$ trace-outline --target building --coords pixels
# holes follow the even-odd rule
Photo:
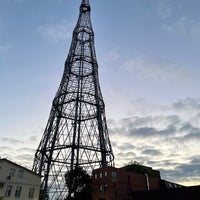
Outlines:
[[[41,177],[39,175],[32,171],[15,163],[3,158],[4,159],[0,159],[0,200],[30,200],[38,200],[40,188],[40,181]]]
[[[131,200],[145,200],[149,199],[158,200],[195,200],[199,200],[200,198],[200,186],[193,186],[189,187],[182,187],[167,189],[156,190],[148,191],[144,191],[134,192],[133,191]]]
[[[133,192],[140,191],[145,191],[160,190],[164,188],[171,187],[175,188],[177,187],[181,187],[180,185],[166,181],[161,180],[160,171],[154,170],[150,167],[143,166],[138,164],[132,164],[126,166],[122,168],[108,167],[101,168],[93,170],[92,183],[92,200],[121,200],[132,199]]]

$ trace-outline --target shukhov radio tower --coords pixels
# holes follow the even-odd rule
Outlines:
[[[42,199],[65,199],[70,190],[65,184],[65,173],[73,170],[78,166],[91,173],[92,169],[102,167],[113,165],[114,158],[109,138],[105,114],[105,107],[100,88],[98,76],[98,66],[95,53],[94,42],[94,35],[90,19],[90,13],[91,9],[89,4],[89,0],[82,0],[78,21],[73,32],[73,36],[71,45],[68,56],[66,60],[63,76],[60,85],[53,101],[52,106],[46,128],[43,135],[38,148],[36,151],[32,170],[42,175],[41,191]]]

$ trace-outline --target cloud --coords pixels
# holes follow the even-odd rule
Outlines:
[[[190,98],[189,97],[184,99],[179,100],[172,105],[173,109],[174,109],[179,112],[191,112],[195,113],[194,112],[198,114],[199,112],[200,114],[200,99],[196,99]]]
[[[159,150],[153,149],[144,149],[146,150],[142,151],[142,154],[150,155],[151,156],[162,155],[162,154]]]
[[[152,110],[149,109],[148,115],[137,115],[137,113],[133,116],[117,120],[113,119],[107,120],[108,124],[112,147],[114,152],[116,167],[120,167],[132,161],[136,161],[140,163],[161,171],[161,177],[164,179],[184,184],[185,183],[193,185],[195,183],[199,181],[199,169],[200,159],[199,154],[200,132],[200,125],[198,124],[194,125],[193,119],[199,112],[199,99],[185,98],[186,99],[181,99],[169,105],[160,105],[154,106]],[[30,148],[28,144],[37,142],[37,135],[33,135],[23,141],[5,137],[0,140],[9,143],[4,148],[0,148],[0,150],[6,149],[0,154],[19,163],[23,162],[27,167],[31,168],[34,157],[34,149]],[[169,113],[164,112],[167,107],[170,111]],[[182,116],[188,115],[187,120]],[[13,145],[15,141],[19,145]],[[14,156],[12,152],[17,152]],[[148,102],[144,102],[146,103],[148,108]],[[129,108],[131,111],[132,107]],[[169,114],[171,112],[174,114]]]
[[[159,114],[163,115],[162,114],[168,115],[170,114],[172,110],[170,106],[153,103],[145,99],[133,99],[123,93],[123,91],[115,91],[115,94],[113,91],[113,97],[111,98],[115,100],[113,101],[111,101],[109,107],[113,107],[113,111],[115,118],[118,113],[121,112],[120,115],[121,113],[120,117],[123,116],[125,117],[130,116],[136,116],[140,117],[139,120],[141,120],[141,117],[149,116],[149,113],[151,113],[151,116],[158,116]],[[118,112],[116,114],[116,106],[117,106],[120,105],[117,109]],[[120,103],[123,102],[123,104]]]
[[[128,160],[129,162],[131,157],[132,158],[133,158],[137,155],[133,152],[129,152],[125,153],[124,152],[120,152],[119,154],[118,152],[118,157],[122,157]]]
[[[114,47],[114,48],[110,50],[110,53],[109,51],[106,57],[106,60],[113,61],[119,60],[118,59],[120,55],[119,52],[119,48],[118,47]]]
[[[186,120],[183,116],[191,111],[199,108],[198,99],[185,98],[166,106],[174,112],[174,115],[167,115],[163,110],[163,116],[160,111],[159,115],[149,113],[147,116],[137,116],[139,115],[118,120],[113,119],[108,121],[109,132],[114,153],[116,166],[122,166],[133,160],[145,165],[147,165],[161,171],[161,177],[164,179],[184,184],[187,182],[187,184],[192,185],[200,180],[197,176],[199,175],[200,163],[199,151],[200,135],[200,125],[198,124],[194,125],[193,119],[196,114],[195,112],[191,113]],[[183,110],[181,113],[178,109]]]
[[[172,13],[172,10],[170,5],[171,1],[169,0],[161,0],[159,1],[158,2],[158,7],[157,7],[159,15],[163,18],[165,19],[171,17]]]
[[[190,29],[191,28],[190,25],[191,27],[191,22],[189,22],[185,16],[183,16],[180,18],[172,24],[164,25],[163,28],[170,33],[186,34],[189,31],[188,28]]]
[[[123,145],[119,145],[117,144],[116,146],[123,151],[124,151],[128,150],[126,149],[131,150],[129,149],[134,150],[135,148],[135,146],[134,145],[127,142],[123,143]]]
[[[189,97],[187,98],[178,100],[178,101],[173,103],[172,105],[172,109],[178,114],[182,116],[185,120],[190,120],[190,123],[194,126],[199,126],[200,118],[200,99],[189,98]]]
[[[27,161],[32,162],[33,160],[33,155],[35,154],[21,154],[17,156],[16,155],[15,159],[23,161]]]
[[[180,35],[194,39],[200,41],[200,21],[195,20],[190,18],[186,16],[182,16],[177,19],[177,20],[172,23],[166,23],[163,25],[163,29],[169,33],[172,34]]]
[[[153,78],[158,78],[162,80],[166,80],[173,79],[175,80],[180,79],[184,80],[189,78],[189,72],[182,67],[181,68],[179,67],[175,64],[168,60],[164,59],[147,60],[140,58],[129,58],[123,65],[122,63],[121,69],[125,69],[130,72],[133,71],[134,71],[135,75],[139,76],[140,77],[145,77],[155,79]]]
[[[162,175],[171,180],[176,181],[178,180],[180,182],[191,182],[191,183],[195,182],[199,182],[200,180],[199,173],[200,175],[200,167],[199,156],[196,162],[192,163],[193,162],[177,164],[175,168],[166,170],[167,169],[160,169],[162,174]]]
[[[35,153],[35,149],[26,147],[21,148],[17,149],[17,152],[29,152],[33,154]]]
[[[191,159],[190,163],[200,165],[200,156],[193,156],[195,157],[191,157]],[[200,168],[199,167],[199,169],[200,169]]]
[[[30,137],[29,140],[31,142],[38,142],[38,136],[36,135],[34,135]]]
[[[67,22],[66,20],[61,20],[60,22],[56,23],[50,23],[42,25],[41,24],[38,28],[38,32],[42,35],[42,37],[46,39],[52,44],[56,44],[61,41],[65,40],[71,37],[72,27],[72,23]]]
[[[0,152],[7,151],[9,151],[13,149],[9,146],[0,146]]]
[[[28,138],[23,140],[16,139],[8,137],[4,137],[0,138],[0,157],[9,159],[20,164],[23,163],[23,166],[30,168],[31,168],[33,162],[35,151],[34,144],[38,143],[37,136],[38,135],[33,135]],[[5,145],[6,143],[6,147]]]
[[[183,11],[180,13],[181,8],[179,4],[176,4],[177,2],[171,1],[173,0],[161,0],[157,2],[159,3],[158,4],[157,8],[159,16],[161,17],[163,21],[163,24],[162,29],[171,34],[176,34],[174,35],[182,36],[200,41],[200,21],[193,18],[193,17],[186,15],[182,15]],[[175,5],[172,4],[176,3]],[[178,11],[179,9],[179,13]]]
[[[119,120],[117,125],[113,127],[110,127],[111,131],[110,133],[116,136],[116,135],[120,135],[126,137],[127,137],[131,140],[140,139],[144,140],[144,142],[148,140],[160,141],[161,142],[167,140],[165,141],[171,140],[171,145],[174,144],[180,144],[181,142],[198,141],[200,140],[200,128],[192,125],[191,122],[186,122],[178,117],[179,116],[148,116],[150,117],[139,118],[141,117],[136,118],[136,117]],[[127,147],[131,146],[126,144],[125,146]],[[132,145],[136,147],[134,143],[130,145]],[[115,147],[120,147],[120,145],[119,145]]]
[[[196,130],[197,131],[192,131],[188,134],[183,137],[183,139],[184,141],[189,143],[190,141],[195,142],[200,142],[200,129],[199,128],[195,128]]]
[[[16,155],[14,158],[15,162],[19,163],[19,164],[23,163],[23,166],[27,168],[31,169],[32,167],[34,156],[34,154],[29,153],[29,154],[27,153],[23,153],[25,154]]]
[[[166,137],[166,135],[168,135],[173,134],[176,130],[174,126],[170,126],[165,129],[161,130],[159,130],[153,127],[147,127],[135,128],[129,127],[129,131],[128,129],[127,134],[131,137],[146,137],[144,138],[151,137],[152,137],[158,136],[163,137],[161,136]]]
[[[15,144],[15,145],[17,144],[21,144],[25,143],[21,140],[19,140],[7,137],[4,137],[0,139],[2,140],[0,141],[8,143],[12,145]]]
[[[12,45],[8,44],[0,44],[0,52],[3,52],[11,49],[12,47]]]

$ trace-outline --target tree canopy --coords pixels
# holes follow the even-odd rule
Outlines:
[[[75,170],[69,171],[65,174],[65,178],[66,186],[67,186],[69,190],[69,194],[67,198],[67,200],[80,200],[78,199],[85,200],[90,200],[91,198],[91,178],[90,176],[82,167],[78,166],[73,169]]]

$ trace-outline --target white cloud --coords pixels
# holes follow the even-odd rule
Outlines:
[[[129,105],[129,109],[127,114],[130,116],[136,115],[137,116],[148,116],[150,112],[152,116],[156,116],[162,114],[170,114],[172,113],[171,110],[168,105],[162,105],[153,103],[148,101],[144,99],[131,99]]]
[[[112,48],[110,52],[108,52],[106,59],[112,61],[116,61],[119,57],[120,56],[119,52],[119,48],[115,47],[113,49]]]
[[[197,176],[199,167],[200,124],[195,126],[192,123],[193,118],[199,111],[199,100],[197,99],[187,98],[189,99],[181,99],[171,105],[166,105],[167,108],[174,112],[174,115],[166,114],[165,109],[161,109],[164,107],[158,105],[148,110],[148,115],[143,116],[136,113],[134,116],[123,119],[115,120],[114,119],[108,120],[108,125],[112,147],[115,155],[115,163],[117,168],[131,161],[136,161],[142,164],[150,166],[161,171],[161,178],[181,183],[186,183],[192,185],[200,180]],[[31,168],[34,157],[34,152],[33,143],[35,144],[39,142],[35,134],[22,141],[4,137],[2,142],[5,146],[0,148],[1,151],[0,156],[7,158]],[[191,113],[187,121],[181,116],[186,114]],[[190,112],[197,109],[197,112]],[[144,104],[148,104],[147,100]],[[128,109],[133,109],[133,106]],[[159,114],[156,115],[157,110]],[[149,105],[151,107],[150,102]]]
[[[190,120],[191,125],[200,127],[200,99],[196,99],[190,98],[189,97],[187,98],[178,100],[178,101],[173,103],[172,105],[172,109],[177,113],[182,116],[185,120]]]
[[[171,34],[174,34],[187,37],[187,38],[191,38],[200,41],[200,21],[193,18],[193,17],[186,14],[184,15],[182,15],[183,12],[180,13],[180,10],[178,10],[182,7],[178,4],[173,5],[174,3],[178,3],[171,0],[161,0],[157,2],[159,3],[158,4],[157,8],[159,16],[163,19],[163,24],[162,29]]]
[[[15,144],[15,145],[19,144],[23,144],[24,142],[21,140],[16,139],[7,137],[2,137],[4,138],[0,138],[2,142],[7,143],[11,145]]]
[[[147,60],[140,58],[129,58],[121,67],[121,69],[125,69],[128,71],[134,71],[135,74],[139,76],[144,76],[148,78],[159,78],[159,80],[166,80],[173,79],[175,80],[180,79],[184,80],[189,78],[190,75],[188,71],[182,67],[181,68],[174,64],[170,61],[165,59]]]
[[[172,13],[172,10],[170,6],[170,0],[159,0],[158,3],[158,12],[161,17],[165,19],[171,17]]]
[[[55,44],[59,42],[67,39],[71,37],[72,27],[72,23],[70,23],[65,20],[61,20],[60,22],[56,23],[50,23],[42,25],[41,24],[38,28],[38,31],[42,36],[43,37],[48,40],[51,44]]]
[[[175,110],[181,112],[190,113],[188,112],[192,113],[191,112],[194,114],[195,112],[195,114],[199,114],[200,112],[200,99],[196,99],[190,98],[189,97],[185,99],[181,99],[176,102],[172,105]]]
[[[170,33],[185,34],[191,29],[191,21],[190,21],[184,16],[181,17],[176,21],[172,24],[165,25],[162,27]]]
[[[38,143],[39,145],[38,136],[34,135],[33,135],[28,138],[21,139],[15,139],[11,137],[4,137],[0,138],[0,157],[8,159],[21,164],[22,163],[24,164],[22,165],[31,169],[34,157],[34,156]]]
[[[193,19],[191,19],[185,16],[182,16],[180,17],[172,23],[166,23],[163,25],[163,29],[168,32],[168,33],[173,34],[179,35],[187,37],[200,41],[200,21],[197,21]]]
[[[194,158],[199,158],[200,124],[194,125],[193,122],[193,117],[197,114],[193,112],[186,120],[182,116],[183,112],[188,113],[194,109],[199,109],[199,99],[183,99],[167,106],[172,111],[177,114],[171,115],[167,115],[163,110],[163,115],[152,115],[150,110],[148,116],[135,116],[119,120],[109,120],[108,123],[109,131],[116,160],[115,162],[117,166],[121,166],[133,160],[152,167],[161,171],[162,178],[185,184],[192,185],[200,180],[195,178],[200,167],[199,160]],[[179,109],[182,108],[184,109],[180,114]]]

